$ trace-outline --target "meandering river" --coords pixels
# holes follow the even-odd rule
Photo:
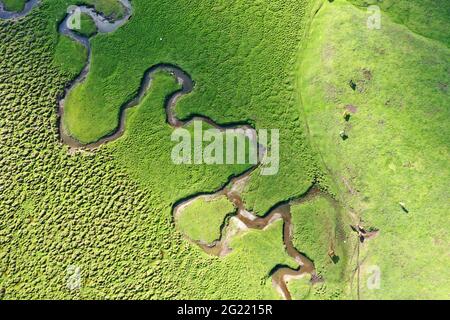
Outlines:
[[[273,208],[264,217],[259,217],[247,210],[241,196],[244,187],[252,173],[259,168],[263,156],[265,152],[265,146],[258,145],[260,153],[258,157],[258,163],[250,169],[238,176],[232,178],[221,188],[213,194],[202,194],[189,197],[178,202],[173,208],[172,212],[175,219],[188,204],[200,197],[215,197],[224,194],[235,206],[238,212],[230,220],[235,224],[235,228],[226,230],[220,239],[212,244],[196,242],[206,253],[225,257],[231,250],[229,243],[235,233],[240,230],[254,229],[261,230],[269,226],[276,221],[283,220],[283,240],[287,253],[301,266],[296,270],[286,267],[278,267],[272,274],[272,281],[274,286],[285,299],[291,299],[291,295],[287,287],[287,281],[310,274],[312,282],[321,280],[316,274],[313,262],[297,250],[292,242],[293,230],[291,219],[291,205],[307,201],[319,195],[320,191],[315,186],[302,196],[294,200],[283,202]],[[256,130],[249,125],[219,125],[209,118],[202,116],[197,116],[185,121],[177,118],[174,108],[179,98],[183,95],[189,94],[194,89],[195,83],[186,72],[176,65],[165,63],[156,64],[148,69],[144,74],[139,91],[136,97],[122,106],[120,110],[120,118],[118,127],[110,134],[93,143],[83,144],[72,137],[64,130],[63,123],[65,98],[74,87],[84,81],[89,72],[91,60],[91,49],[89,39],[75,32],[69,28],[67,22],[76,13],[72,12],[67,14],[65,18],[60,24],[58,30],[62,34],[70,37],[84,46],[88,52],[88,59],[82,71],[66,88],[63,96],[59,101],[59,129],[61,141],[74,149],[81,149],[92,150],[118,138],[123,134],[125,127],[125,110],[138,105],[151,87],[153,76],[156,72],[163,71],[173,75],[182,88],[170,94],[165,102],[166,122],[174,128],[187,126],[193,121],[203,121],[222,131],[229,129],[246,129],[248,139],[252,142],[258,144]],[[78,6],[80,11],[91,16],[95,23],[99,33],[108,33],[113,32],[128,21],[132,15],[133,10],[131,4],[128,0],[118,0],[124,5],[126,13],[123,18],[113,21],[108,19],[91,7],[85,6]],[[0,2],[0,19],[18,19],[26,15],[39,4],[40,0],[31,0],[26,3],[24,10],[20,12],[6,12]]]

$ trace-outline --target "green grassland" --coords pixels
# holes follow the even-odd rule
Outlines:
[[[61,3],[72,3],[80,5],[89,5],[95,8],[99,12],[109,19],[113,20],[122,18],[125,14],[125,9],[123,5],[117,0],[81,0],[75,1],[61,1]],[[23,10],[27,0],[1,0],[4,6],[7,11],[19,12]]]
[[[180,88],[173,77],[163,72],[158,72],[154,77],[150,91],[138,106],[126,110],[126,128],[122,137],[107,146],[115,153],[115,160],[133,177],[140,183],[143,188],[150,188],[153,192],[158,193],[162,201],[168,204],[173,204],[181,199],[200,192],[213,192],[226,183],[230,176],[235,176],[250,168],[250,164],[218,165],[174,164],[171,158],[173,148],[179,141],[171,141],[172,127],[166,123],[166,113],[164,107],[166,96]],[[194,139],[194,127],[192,123],[186,128],[191,134],[192,139]],[[202,128],[206,130],[212,127],[203,123]],[[203,147],[207,146],[208,142],[204,142]]]
[[[152,181],[160,188],[143,187],[121,165],[108,147],[93,153],[71,153],[58,142],[56,122],[56,100],[71,77],[66,73],[60,73],[53,63],[53,49],[57,44],[57,35],[45,32],[46,11],[40,11],[16,23],[2,22],[1,31],[6,40],[0,44],[0,53],[6,58],[1,60],[1,124],[1,206],[0,253],[1,265],[0,290],[2,299],[33,298],[85,299],[92,298],[103,299],[236,298],[279,298],[272,287],[269,272],[278,263],[292,264],[283,249],[280,223],[265,231],[253,232],[233,241],[234,251],[226,260],[208,256],[184,239],[172,223],[170,198],[173,190],[168,189],[164,179]],[[82,269],[82,286],[80,290],[71,291],[67,289],[67,267],[74,264]],[[193,180],[181,179],[178,189],[187,186],[197,179],[197,189],[201,189],[203,172],[192,172]],[[171,89],[175,84],[171,78],[161,77],[162,89]],[[158,106],[163,111],[160,100]]]
[[[58,67],[58,70],[69,75],[69,77],[74,78],[81,72],[87,60],[87,50],[84,46],[79,43],[74,41],[69,37],[65,36],[61,36],[58,40],[58,42],[55,47],[54,57],[53,61],[54,65]]]
[[[259,128],[280,129],[280,173],[275,176],[261,176],[255,171],[243,196],[247,207],[262,215],[278,202],[301,195],[315,182],[338,198],[341,208],[321,198],[292,208],[296,247],[313,259],[325,282],[311,288],[306,278],[288,283],[295,298],[446,298],[448,293],[448,196],[448,106],[449,49],[444,26],[428,32],[424,21],[401,19],[407,0],[384,8],[382,30],[368,30],[365,26],[366,10],[343,1],[272,1],[265,3],[246,1],[157,1],[133,0],[134,18],[112,34],[99,34],[92,38],[92,64],[86,81],[74,89],[66,101],[65,128],[82,142],[93,142],[116,129],[120,107],[135,96],[145,70],[159,62],[175,63],[188,72],[196,83],[194,92],[178,101],[177,114],[184,119],[200,113],[220,123],[248,122]],[[272,286],[270,272],[278,265],[297,266],[284,250],[281,220],[262,231],[253,230],[237,235],[231,243],[232,252],[224,258],[210,256],[184,238],[173,222],[172,207],[181,199],[203,192],[213,192],[250,166],[174,165],[170,159],[172,127],[165,123],[164,98],[180,86],[168,74],[157,74],[141,105],[128,110],[125,135],[93,152],[72,152],[58,141],[57,100],[82,68],[87,55],[83,47],[57,33],[57,23],[64,18],[68,4],[89,3],[108,16],[123,16],[123,7],[115,1],[43,1],[39,7],[18,21],[0,21],[0,216],[0,299],[280,299]],[[360,217],[364,226],[380,228],[380,235],[355,248],[348,226]],[[370,265],[378,265],[382,270],[381,290],[367,290],[364,285]],[[68,266],[80,266],[82,278],[80,291],[67,289]],[[443,25],[448,24],[447,4],[423,0]],[[358,260],[363,261],[359,291],[349,271]],[[334,264],[326,254],[332,242],[340,261]],[[346,104],[358,107],[347,122],[343,116]],[[343,141],[339,135],[344,129],[349,138]],[[408,214],[398,205],[405,202]],[[396,22],[403,22],[418,35]],[[319,4],[324,4],[312,20]],[[350,79],[356,86],[354,91],[349,85]]]
[[[22,11],[24,9],[25,3],[28,1],[26,0],[2,0],[1,2],[3,3],[5,10],[9,11],[18,12]]]
[[[195,114],[203,114],[220,123],[247,121],[259,128],[280,129],[280,140],[281,167],[279,175],[263,178],[256,173],[245,195],[245,201],[261,215],[277,202],[304,192],[315,178],[320,179],[320,174],[306,139],[306,132],[296,106],[294,66],[297,56],[297,49],[311,10],[311,5],[305,1],[273,2],[266,6],[239,1],[231,4],[224,1],[175,2],[135,1],[133,5],[135,12],[134,18],[114,33],[95,37],[92,41],[93,58],[90,72],[85,82],[74,89],[67,98],[64,123],[67,131],[82,142],[92,142],[113,131],[118,125],[119,107],[135,95],[145,70],[156,63],[169,62],[180,66],[189,73],[196,84],[194,92],[181,100],[177,106],[177,114],[184,119]]]
[[[205,290],[201,294],[210,299],[249,299],[253,298],[258,299],[280,299],[280,295],[273,288],[270,274],[276,265],[283,265],[298,269],[298,265],[285,251],[282,237],[283,223],[280,219],[263,230],[251,230],[241,233],[234,238],[231,243],[232,251],[224,258],[214,258],[208,257],[209,265],[203,265],[197,276],[201,279],[190,279],[192,284],[198,283],[202,285],[201,290]]]
[[[64,35],[61,35],[56,46],[54,56],[54,63],[58,66],[60,71],[63,72],[68,73],[71,78],[75,78],[80,73],[87,61],[87,49],[81,44]],[[90,37],[97,33],[97,28],[92,18],[87,14],[81,12],[80,30],[73,30],[83,36]]]
[[[294,246],[304,253],[314,262],[317,272],[325,281],[309,287],[305,287],[305,282],[307,278],[291,281],[289,287],[294,297],[305,299],[347,299],[352,297],[351,293],[348,289],[348,284],[351,279],[352,270],[348,268],[349,265],[348,260],[352,258],[353,252],[349,252],[355,238],[350,234],[351,230],[349,227],[350,221],[346,221],[336,204],[323,197],[318,197],[308,202],[298,205],[292,206],[293,242]],[[331,249],[334,253],[332,258],[329,254]]]
[[[250,272],[244,271],[245,275],[242,280],[246,281],[245,277],[253,278],[252,283],[260,282],[260,285],[254,288],[247,288],[250,292],[246,296],[251,298],[258,290],[262,290],[259,296],[265,299],[280,299],[279,294],[273,289],[271,281],[270,272],[278,265],[286,266],[296,269],[299,267],[295,260],[286,254],[283,242],[283,220],[278,220],[263,230],[251,230],[237,236],[231,243],[232,252],[226,259],[235,264],[241,266],[241,268],[249,270]]]
[[[37,10],[17,22],[0,21],[2,38],[0,45],[1,61],[1,129],[1,211],[0,248],[1,270],[0,285],[3,299],[26,298],[64,298],[154,299],[185,298],[197,299],[280,298],[271,285],[270,271],[278,264],[295,265],[284,251],[282,240],[282,222],[262,231],[251,231],[232,241],[233,252],[224,259],[209,256],[186,240],[173,224],[171,210],[175,202],[194,193],[212,191],[224,184],[229,176],[244,171],[246,167],[224,166],[177,166],[169,164],[172,128],[166,124],[163,103],[164,97],[178,87],[174,80],[163,75],[156,79],[151,90],[140,106],[127,111],[127,129],[123,137],[93,153],[80,152],[72,153],[59,143],[56,111],[57,99],[78,69],[68,62],[80,54],[75,47],[67,50],[67,64],[60,63],[56,57],[64,53],[63,49],[55,56],[63,38],[56,33],[56,22],[64,17],[68,2],[44,1]],[[203,23],[188,12],[197,10],[198,4],[186,5],[184,11],[172,4],[161,2],[157,15],[147,19],[156,23],[153,27],[174,34],[163,37],[171,42],[154,54],[155,45],[151,43],[133,50],[121,46],[108,59],[116,55],[108,64],[123,63],[128,53],[146,48],[148,58],[124,73],[131,75],[122,84],[133,83],[131,93],[124,100],[134,95],[144,71],[155,62],[166,61],[177,62],[193,74],[199,93],[208,88],[210,93],[201,99],[208,100],[215,89],[207,80],[213,62],[208,62],[209,68],[202,68],[194,75],[194,67],[202,61],[200,57],[185,66],[179,60],[194,57],[187,47],[175,59],[176,51],[170,49],[176,35],[183,36],[179,31],[166,28],[163,22],[174,13],[200,28]],[[100,70],[102,57],[110,51],[98,51],[106,39],[118,37],[111,48],[128,38],[142,44],[142,41],[119,30],[113,35],[98,35],[93,38],[93,70]],[[307,177],[303,171],[292,177],[294,182],[287,191],[271,192],[265,206],[299,191],[308,183],[298,186],[299,177]],[[82,269],[82,285],[80,291],[67,290],[67,267],[75,264]],[[145,18],[147,1],[136,2],[137,30]],[[211,5],[205,2],[201,12],[209,22]],[[225,100],[234,96],[234,84],[229,82]],[[113,76],[123,71],[112,69],[103,71]],[[296,116],[285,112],[283,123]],[[229,117],[229,121],[246,120],[238,115]],[[263,107],[252,112],[262,117]],[[122,96],[110,88],[109,94]],[[267,16],[274,16],[276,11],[268,11]],[[235,109],[229,104],[227,114]],[[220,28],[215,35],[220,41]],[[292,100],[288,106],[295,108]],[[293,124],[293,132],[299,129]]]
[[[90,15],[83,13],[81,13],[80,18],[80,29],[78,30],[73,30],[76,32],[82,35],[87,37],[91,37],[93,35],[97,32],[97,28],[94,21],[93,20],[90,16]]]
[[[78,3],[81,4],[85,4],[93,6],[97,11],[102,13],[103,15],[109,19],[113,20],[120,19],[125,15],[125,9],[123,5],[117,0],[79,0]]]
[[[300,92],[312,140],[330,173],[338,185],[338,196],[349,212],[360,217],[364,226],[380,228],[380,236],[361,245],[360,260],[364,262],[361,269],[360,298],[403,298],[407,299],[448,298],[449,278],[448,232],[448,194],[450,173],[448,169],[449,143],[449,96],[448,89],[450,52],[444,36],[440,42],[414,33],[404,26],[397,23],[399,14],[392,20],[391,15],[382,13],[381,30],[371,30],[366,27],[367,11],[340,0],[330,3],[326,2],[314,19],[298,73]],[[438,1],[421,1],[422,5],[428,5],[428,15],[441,19],[433,23],[448,26],[448,5]],[[381,289],[369,290],[366,285],[371,265],[381,269]],[[346,120],[343,115],[348,105],[356,111]],[[344,130],[348,137],[345,141],[339,135]],[[413,30],[412,22],[406,18],[407,25]],[[399,1],[412,7],[412,1]],[[355,86],[353,90],[349,84],[351,80]],[[401,208],[400,202],[405,205],[406,211]]]
[[[177,222],[180,230],[192,240],[202,241],[204,243],[211,243],[221,238],[221,227],[227,215],[231,214],[236,211],[233,205],[224,195],[218,198],[210,200],[206,200],[202,198],[196,200],[188,206],[181,212]]]
[[[300,279],[296,279],[288,282],[288,287],[292,296],[293,301],[294,300],[306,300],[310,299],[313,288],[310,281],[312,276],[306,275]]]

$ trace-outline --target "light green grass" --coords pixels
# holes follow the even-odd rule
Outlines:
[[[348,284],[350,280],[351,268],[349,262],[351,259],[353,243],[351,239],[349,224],[346,217],[328,200],[323,197],[320,197],[299,205],[292,206],[293,242],[295,247],[306,255],[314,262],[318,275],[324,279],[324,284],[320,283],[307,290],[304,285],[306,279],[294,280],[289,284],[293,295],[302,299],[344,299],[349,298]],[[327,254],[333,249],[335,255],[334,260]]]
[[[289,3],[273,2],[265,6],[238,1],[234,3],[199,1],[180,4],[166,1],[133,1],[134,13],[133,19],[112,34],[96,36],[92,41],[93,57],[90,72],[85,82],[75,88],[69,95],[66,102],[65,123],[67,130],[83,143],[92,142],[114,131],[118,122],[118,109],[135,95],[145,70],[156,63],[169,62],[178,65],[188,72],[196,83],[194,92],[180,101],[176,110],[180,117],[185,118],[195,114],[207,115],[219,123],[240,122],[250,122],[259,128],[280,129],[280,171],[278,175],[262,177],[256,172],[244,196],[246,203],[259,214],[263,214],[277,202],[303,193],[316,177],[321,178],[315,157],[309,147],[305,128],[296,106],[294,67],[298,49],[312,6],[309,2],[290,1]]]
[[[299,73],[301,94],[313,143],[321,153],[324,162],[340,187],[339,196],[349,211],[362,218],[364,226],[380,228],[379,236],[361,246],[360,261],[364,261],[361,273],[360,298],[394,298],[415,299],[448,298],[449,278],[448,229],[448,195],[450,173],[448,169],[449,143],[449,95],[448,91],[450,50],[442,44],[413,33],[405,27],[392,22],[388,15],[382,14],[382,29],[370,31],[366,26],[367,13],[341,0],[330,3],[326,2],[314,20],[306,51],[302,57]],[[382,273],[380,290],[368,290],[366,280],[371,274],[366,271],[373,265],[379,266]],[[346,122],[342,115],[346,105],[357,106],[357,112]],[[344,129],[349,138],[343,142],[339,134]],[[404,202],[410,213],[403,212],[398,202]],[[348,84],[351,79],[357,86],[353,91]],[[435,1],[423,1],[433,7]],[[448,10],[448,2],[441,10]]]
[[[123,5],[117,0],[81,0],[79,2],[94,6],[97,11],[100,12],[109,19],[113,20],[120,19],[125,15],[125,9]]]
[[[312,288],[310,281],[312,276],[306,275],[300,279],[296,279],[288,282],[288,288],[291,294],[293,300],[308,300],[309,297],[310,299]]]
[[[418,1],[402,0],[386,0],[382,1],[374,0],[350,0],[349,2],[361,7],[365,10],[368,5],[376,5],[380,7],[382,11],[388,15],[390,19],[397,23],[403,24],[412,31],[416,33],[435,40],[440,41],[445,45],[450,46],[450,7],[447,0],[422,0]]]
[[[55,49],[54,58],[54,63],[59,67],[61,71],[66,73],[73,77],[79,74],[83,68],[87,60],[87,51],[85,47],[77,42],[75,42],[70,38],[66,36],[61,36],[59,39]]]
[[[28,0],[1,0],[0,2],[2,2],[4,6],[5,10],[15,12],[19,12],[23,10],[27,1]]]
[[[211,243],[221,238],[221,227],[225,220],[225,217],[235,211],[235,209],[231,202],[224,196],[219,197],[219,198],[211,200],[206,200],[201,198],[196,200],[182,211],[177,221],[180,230],[190,238],[205,243]]]
[[[127,115],[126,129],[122,137],[108,146],[114,153],[116,162],[128,172],[142,187],[147,189],[167,206],[166,212],[168,221],[171,220],[170,205],[184,196],[202,192],[211,192],[226,183],[230,175],[237,175],[249,168],[249,165],[220,165],[216,166],[198,165],[174,165],[170,157],[171,150],[175,143],[170,141],[170,135],[173,130],[165,121],[165,112],[163,104],[167,95],[180,87],[168,73],[160,72],[154,76],[151,89],[139,105],[126,111]],[[184,276],[193,286],[199,277],[208,279],[202,286],[201,295],[209,299],[220,298],[280,298],[272,286],[269,272],[278,264],[292,264],[284,249],[282,241],[282,224],[278,224],[265,231],[252,231],[233,240],[233,254],[222,259],[210,257],[213,261],[196,258],[191,266],[189,274]],[[195,231],[200,226],[207,227],[206,223],[211,223],[212,231],[207,233],[202,230],[198,240],[205,235],[211,237],[207,240],[215,240],[226,215],[231,210],[220,210],[221,212],[215,223],[208,222],[199,224],[193,219],[185,219],[186,224],[192,224],[187,228],[180,228],[181,232],[191,236],[190,231]],[[190,246],[201,256],[205,255],[200,249],[187,242],[182,246]],[[180,260],[173,260],[174,267]],[[208,210],[200,212],[208,216]],[[228,201],[227,207],[232,210]],[[192,133],[192,125],[188,128]]]
[[[231,243],[232,253],[225,259],[231,262],[235,268],[242,270],[242,281],[254,283],[260,283],[260,285],[255,287],[248,287],[248,293],[244,293],[244,297],[258,296],[262,299],[280,299],[280,295],[273,289],[270,273],[276,265],[282,265],[297,269],[299,265],[286,253],[283,241],[283,220],[278,220],[264,230],[250,230],[236,237]]]
[[[93,35],[97,32],[97,28],[95,23],[91,16],[85,13],[81,13],[80,22],[80,29],[78,30],[73,30],[76,32],[82,35],[87,37],[91,37]]]

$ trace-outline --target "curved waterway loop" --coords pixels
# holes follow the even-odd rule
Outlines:
[[[26,2],[23,10],[19,12],[6,11],[4,5],[2,1],[0,1],[0,19],[9,20],[19,19],[20,18],[25,16],[35,7],[40,4],[40,0],[30,0]]]
[[[67,20],[75,13],[68,13],[59,26],[59,32],[70,37],[84,46],[88,52],[88,61],[76,79],[65,89],[64,96],[59,101],[59,129],[61,141],[75,149],[82,149],[93,150],[110,141],[117,139],[123,134],[125,127],[125,110],[138,105],[150,88],[153,75],[159,71],[164,71],[174,76],[182,88],[169,95],[165,102],[166,122],[174,128],[187,126],[194,121],[204,121],[222,132],[228,129],[244,129],[248,139],[258,147],[259,152],[257,164],[242,174],[232,178],[223,187],[213,194],[198,194],[179,201],[173,208],[172,212],[175,222],[183,209],[193,201],[201,197],[213,197],[224,195],[237,207],[237,213],[230,219],[235,225],[235,231],[230,229],[231,221],[225,226],[220,240],[216,241],[212,244],[208,244],[197,241],[193,241],[207,253],[219,256],[225,256],[230,252],[229,241],[236,232],[249,229],[263,230],[278,220],[283,219],[283,240],[287,253],[301,266],[296,270],[286,267],[276,268],[272,274],[272,283],[284,299],[292,299],[286,283],[291,279],[301,277],[307,274],[311,274],[311,282],[321,280],[316,274],[313,262],[299,252],[294,246],[292,240],[291,205],[300,203],[316,196],[321,193],[317,188],[313,187],[304,195],[295,200],[284,202],[274,207],[264,217],[259,217],[246,210],[241,195],[243,189],[251,173],[259,167],[263,156],[266,150],[264,146],[258,144],[256,130],[249,125],[218,125],[212,119],[202,116],[196,116],[184,121],[177,118],[174,111],[174,107],[181,96],[192,92],[194,83],[190,76],[180,68],[174,65],[163,63],[152,66],[144,74],[139,91],[136,97],[121,107],[119,124],[116,130],[112,133],[91,144],[82,144],[65,132],[62,122],[65,98],[74,86],[84,81],[89,71],[91,60],[91,50],[89,39],[68,28]],[[132,14],[132,6],[128,0],[119,0],[126,9],[126,14],[122,19],[112,22],[89,6],[79,6],[80,11],[91,16],[97,27],[98,33],[111,33],[128,21]],[[24,16],[39,4],[40,0],[29,0],[22,12],[6,12],[0,3],[0,19],[16,19]]]
[[[165,102],[166,120],[168,124],[175,128],[187,126],[194,121],[202,121],[223,132],[228,129],[238,129],[243,130],[247,137],[260,151],[260,158],[265,151],[264,146],[258,145],[256,131],[249,125],[229,125],[221,126],[215,123],[212,119],[202,116],[196,116],[184,121],[177,118],[174,111],[175,105],[180,97],[191,92],[194,87],[194,83],[190,76],[183,70],[177,66],[166,63],[157,64],[149,68],[144,74],[139,91],[136,97],[123,105],[120,109],[119,118],[119,125],[112,133],[103,137],[94,143],[86,144],[81,143],[71,136],[65,129],[63,125],[64,109],[65,98],[74,87],[85,80],[90,68],[91,58],[91,50],[89,39],[75,32],[68,27],[67,21],[72,18],[73,13],[69,13],[59,26],[59,32],[70,37],[85,46],[88,52],[88,60],[84,68],[78,76],[66,89],[64,93],[64,98],[59,100],[59,129],[61,141],[67,145],[74,149],[82,149],[93,150],[108,142],[115,140],[121,136],[124,132],[126,123],[125,110],[138,105],[150,88],[154,73],[161,71],[167,72],[175,77],[181,88],[170,95]],[[106,19],[92,8],[83,6],[79,7],[81,11],[91,16],[97,26],[99,33],[106,33],[113,32],[131,18],[132,10],[131,5],[128,0],[120,0],[127,9],[127,13],[123,19],[113,22]]]
[[[257,168],[253,168],[241,175],[233,178],[223,188],[212,194],[202,194],[193,196],[185,199],[176,204],[173,209],[173,214],[175,223],[186,207],[194,201],[201,198],[208,199],[213,199],[224,195],[232,202],[237,209],[237,213],[229,219],[228,225],[223,226],[221,238],[210,244],[205,243],[201,241],[193,240],[186,236],[190,241],[196,244],[208,254],[223,257],[230,253],[232,250],[229,245],[233,236],[248,229],[263,230],[270,226],[276,221],[283,220],[283,241],[287,254],[295,260],[299,265],[298,270],[283,266],[275,268],[272,273],[272,283],[274,287],[281,295],[285,300],[291,300],[292,298],[287,286],[288,281],[301,278],[307,275],[311,276],[311,284],[322,281],[322,280],[316,273],[315,267],[313,262],[295,248],[292,240],[293,236],[293,232],[291,210],[291,206],[300,204],[309,201],[318,196],[322,196],[329,197],[314,186],[313,186],[303,195],[295,199],[279,203],[275,206],[265,215],[261,217],[254,214],[246,210],[241,194],[250,174]]]
[[[81,44],[87,49],[88,55],[88,59],[84,67],[80,73],[65,90],[63,97],[59,101],[59,106],[58,110],[59,116],[59,128],[60,138],[63,143],[74,149],[81,148],[91,150],[95,149],[105,143],[116,139],[122,135],[125,127],[124,110],[127,108],[132,107],[138,104],[149,87],[150,83],[151,74],[154,73],[156,68],[152,68],[147,71],[144,78],[149,80],[144,80],[138,96],[121,108],[119,126],[114,132],[91,144],[82,144],[67,133],[63,126],[64,108],[65,99],[73,88],[84,81],[90,69],[91,59],[91,48],[89,38],[82,35],[74,31],[68,27],[68,21],[73,18],[74,11],[66,15],[66,16],[59,26],[58,30],[60,34],[68,36]],[[85,6],[77,6],[79,12],[87,14],[92,18],[97,28],[97,33],[109,33],[113,32],[126,23],[132,15],[132,7],[129,0],[119,0],[125,8],[125,14],[123,18],[115,21],[110,21],[100,13],[96,12],[94,8]]]

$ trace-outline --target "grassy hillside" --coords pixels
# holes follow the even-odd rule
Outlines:
[[[360,298],[448,298],[449,274],[448,236],[445,230],[448,226],[448,196],[450,172],[448,168],[449,148],[449,95],[448,91],[450,51],[444,44],[416,34],[383,13],[381,30],[371,30],[366,27],[367,12],[341,0],[326,2],[314,19],[298,72],[300,91],[312,140],[330,173],[339,185],[339,197],[357,221],[360,216],[362,225],[380,229],[380,236],[361,245],[360,259],[363,263],[361,270]],[[381,269],[381,289],[368,290],[366,283],[371,265]],[[439,23],[448,24],[448,16],[438,15],[443,19]],[[433,8],[436,1],[421,1]],[[438,9],[447,13],[448,2]],[[343,131],[347,139],[341,139]]]
[[[348,290],[352,272],[349,267],[349,260],[354,258],[351,249],[354,245],[354,238],[349,227],[350,222],[347,217],[343,217],[336,204],[322,196],[305,203],[298,205],[292,206],[292,219],[294,239],[293,243],[295,247],[308,256],[314,263],[318,274],[324,279],[324,283],[319,283],[313,286],[307,286],[305,282],[308,278],[291,281],[289,285],[294,297],[304,299],[348,299],[352,297],[351,292]]]

